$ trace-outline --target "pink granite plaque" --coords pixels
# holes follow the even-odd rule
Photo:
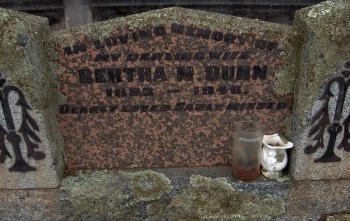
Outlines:
[[[292,95],[280,96],[273,89],[275,74],[280,71],[284,63],[281,54],[278,37],[258,37],[258,33],[241,34],[237,31],[228,31],[189,23],[185,21],[179,22],[168,21],[158,25],[149,25],[137,30],[127,25],[116,25],[107,37],[96,38],[83,34],[79,34],[75,43],[70,45],[56,44],[55,50],[59,52],[57,77],[61,83],[61,91],[67,98],[66,103],[61,105],[59,112],[60,128],[65,141],[65,156],[68,169],[124,168],[137,167],[202,166],[229,164],[233,127],[236,121],[243,119],[259,120],[263,125],[266,133],[285,132],[284,120],[291,114]]]

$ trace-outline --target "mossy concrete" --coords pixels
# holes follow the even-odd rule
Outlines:
[[[325,2],[317,5],[298,10],[295,17],[295,22],[293,26],[298,35],[297,39],[296,50],[296,69],[299,73],[296,85],[295,102],[293,113],[300,121],[294,122],[303,125],[307,124],[306,119],[301,117],[307,115],[322,86],[326,80],[332,77],[341,66],[343,62],[350,58],[350,52],[348,49],[350,42],[350,12],[349,14],[350,6],[349,1],[345,0],[335,0]]]
[[[197,175],[192,175],[190,178],[190,186],[184,189],[181,194],[166,202],[155,203],[148,206],[149,214],[152,218],[151,220],[162,220],[166,219],[175,220],[270,220],[271,216],[277,216],[283,214],[285,211],[285,206],[284,202],[280,197],[274,196],[268,194],[262,195],[252,192],[245,191],[233,188],[226,178],[221,177],[214,179]]]
[[[60,189],[24,190],[0,190],[0,208],[1,220],[5,221],[22,220],[31,221],[38,220],[42,221],[91,220],[148,220],[152,221],[167,220],[248,220],[294,221],[299,220],[321,220],[327,217],[331,220],[344,220],[350,212],[350,184],[347,180],[325,181],[294,182],[289,180],[281,181],[276,181],[261,177],[252,182],[241,182],[230,176],[230,167],[204,167],[202,168],[165,168],[152,170],[86,171],[65,178]],[[143,194],[148,191],[147,197]]]
[[[0,186],[0,188],[31,188],[54,187],[58,186],[64,168],[62,156],[63,146],[63,141],[60,135],[57,122],[55,117],[60,103],[62,99],[58,92],[58,83],[55,76],[56,65],[52,62],[53,56],[53,52],[48,42],[48,20],[45,18],[0,8],[0,72],[9,84],[18,87],[24,94],[33,111],[32,115],[39,125],[40,131],[39,137],[42,141],[40,146],[47,156],[45,160],[36,162],[39,167],[44,166],[38,170],[41,170],[42,176],[34,173],[29,173],[18,175],[21,173],[12,173],[5,176],[7,168],[1,168],[2,171],[0,176],[4,176],[3,182]],[[52,171],[48,174],[42,173],[46,169]],[[23,179],[20,177],[28,177]]]
[[[336,215],[331,215],[326,218],[325,221],[346,221],[350,220],[350,214],[334,214]]]
[[[45,109],[49,107],[55,108],[59,99],[57,91],[58,83],[53,72],[56,67],[52,61],[53,57],[53,51],[47,41],[48,37],[48,20],[45,18],[0,8],[0,29],[2,30],[0,36],[0,70],[5,73],[9,73],[9,81],[24,90],[27,94],[32,104],[38,108]],[[43,90],[49,93],[42,93]]]
[[[160,199],[163,195],[164,193],[168,193],[172,188],[170,185],[170,180],[164,175],[150,170],[146,170],[146,171],[134,173],[129,173],[123,174],[128,177],[132,180],[132,190],[135,194],[136,198],[140,199],[142,201],[151,201],[156,199]]]
[[[350,50],[348,49],[350,44],[350,2],[345,0],[335,0],[329,1],[297,11],[293,28],[298,34],[293,56],[295,59],[295,67],[297,72],[299,72],[296,82],[292,119],[292,140],[296,146],[291,151],[290,171],[293,178],[297,180],[320,179],[329,179],[350,178],[350,172],[349,168],[350,164],[348,160],[349,154],[345,155],[345,151],[341,152],[343,160],[341,162],[327,163],[314,163],[315,154],[308,155],[304,153],[305,147],[311,144],[308,135],[311,125],[312,115],[317,108],[315,105],[321,94],[327,81],[337,74],[344,62],[348,61],[350,57]],[[322,150],[324,153],[325,149],[319,150],[318,155]]]
[[[71,208],[68,213],[68,220],[111,220],[132,219],[141,220],[145,219],[150,220],[252,220],[270,220],[271,217],[280,215],[285,212],[285,205],[282,198],[268,194],[259,194],[233,188],[226,178],[211,178],[198,175],[192,175],[188,184],[177,191],[173,191],[170,180],[162,173],[148,170],[135,172],[123,172],[115,173],[106,170],[89,173],[79,173],[78,175],[69,177],[64,180],[60,189],[62,202],[66,208]]]
[[[81,173],[75,176],[69,177],[63,181],[60,189],[62,202],[70,212],[67,220],[124,220],[127,216],[131,218],[141,216],[139,209],[144,202],[149,202],[157,200],[161,198],[171,190],[170,180],[162,174],[148,170],[141,172],[130,173],[126,172],[115,173],[106,170],[89,173]]]

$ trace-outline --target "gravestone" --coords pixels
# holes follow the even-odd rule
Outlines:
[[[224,15],[179,8],[168,8],[116,19],[53,34],[52,39],[59,54],[57,76],[61,86],[61,92],[66,98],[66,103],[60,106],[59,120],[60,128],[66,144],[65,155],[68,170],[72,169],[185,166],[206,166],[230,163],[230,149],[232,145],[232,135],[234,123],[241,119],[261,121],[266,133],[280,132],[284,134],[289,126],[289,117],[291,113],[292,93],[287,89],[290,82],[286,73],[282,71],[291,30],[286,26]]]
[[[300,73],[296,85],[295,102],[293,112],[293,139],[296,147],[292,151],[290,170],[292,177],[296,180],[350,179],[350,137],[349,133],[350,105],[349,77],[350,73],[350,53],[348,49],[350,28],[349,21],[350,17],[349,13],[350,5],[348,1],[336,0],[338,1],[330,1],[298,11],[295,20],[295,29],[301,36],[299,46],[301,50],[299,68]]]
[[[48,36],[48,23],[46,19],[0,8],[0,104],[0,189],[9,189],[48,188],[58,187],[64,167],[62,157],[62,143],[55,116],[58,106],[58,87],[54,80],[53,72],[49,62],[48,47],[44,42]]]

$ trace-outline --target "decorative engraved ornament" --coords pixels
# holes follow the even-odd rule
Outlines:
[[[323,154],[318,158],[314,160],[314,162],[321,163],[337,162],[341,161],[341,158],[335,154],[334,149],[336,148],[340,150],[342,149],[348,152],[350,151],[350,135],[349,131],[350,115],[348,105],[344,105],[345,103],[349,104],[349,93],[350,78],[349,80],[350,72],[350,61],[347,61],[343,66],[340,72],[341,74],[330,79],[325,85],[324,91],[319,99],[322,103],[321,106],[311,119],[312,126],[308,134],[308,135],[315,143],[307,146],[303,151],[307,154],[312,154],[316,152],[316,150],[326,148]]]
[[[45,154],[40,151],[36,151],[35,149],[39,148],[40,138],[36,135],[35,131],[39,131],[39,128],[36,122],[28,112],[31,108],[26,100],[22,91],[17,87],[7,84],[2,73],[0,73],[0,92],[1,112],[2,116],[0,116],[3,119],[4,123],[0,124],[0,163],[4,163],[7,158],[12,158],[14,161],[13,165],[9,168],[9,171],[21,172],[36,171],[35,167],[31,166],[23,156],[25,151],[27,159],[41,160],[45,158]],[[13,148],[11,152],[9,148]],[[17,123],[18,127],[15,127]]]

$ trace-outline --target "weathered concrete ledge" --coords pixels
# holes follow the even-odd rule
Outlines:
[[[350,212],[350,180],[322,181],[294,182],[287,178],[279,181],[268,180],[262,177],[253,182],[240,182],[231,177],[229,167],[215,167],[205,168],[172,168],[152,170],[129,170],[84,172],[65,178],[60,189],[26,190],[0,190],[0,208],[1,220],[7,221],[18,220],[155,220],[278,220],[282,221],[307,220],[344,220]]]

